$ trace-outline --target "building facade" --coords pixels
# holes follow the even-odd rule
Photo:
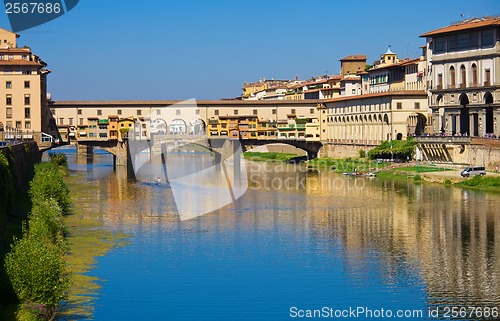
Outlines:
[[[0,28],[0,132],[5,133],[3,139],[11,139],[13,134],[16,139],[33,139],[33,133],[38,132],[47,131],[49,126],[49,115],[46,109],[47,104],[46,83],[47,76],[49,72],[46,68],[46,63],[33,53],[30,48],[26,47],[22,48],[17,48],[17,39],[20,35]]]
[[[422,34],[426,39],[426,46],[428,61],[428,76],[430,103],[434,126],[433,131],[452,135],[456,134],[478,136],[500,135],[500,17],[487,17],[470,19],[442,28]]]
[[[350,144],[371,145],[377,145],[387,140],[401,140],[414,135],[420,135],[430,130],[430,117],[428,113],[427,93],[423,91],[403,91],[401,92],[389,92],[343,97],[324,101],[321,113],[321,123],[322,129],[321,140],[326,142]]]

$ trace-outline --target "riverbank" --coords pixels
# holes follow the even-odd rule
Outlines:
[[[364,159],[349,158],[345,159],[336,159],[320,158],[307,162],[308,166],[316,166],[325,167],[340,173],[347,172],[377,172],[376,176],[380,178],[386,178],[438,184],[449,186],[495,192],[500,192],[500,173],[487,172],[486,177],[477,176],[470,178],[464,178],[460,174],[464,166],[457,167],[451,164],[438,165],[430,163],[429,164],[419,162],[397,163],[385,162],[381,163]]]
[[[325,169],[334,171],[338,173],[367,172],[376,172],[376,176],[380,178],[406,180],[410,181],[431,183],[487,191],[500,192],[500,174],[491,172],[488,172],[486,177],[481,177],[465,178],[459,175],[464,166],[458,167],[452,164],[447,164],[437,165],[432,163],[412,162],[397,163],[391,162],[372,160],[365,158],[344,158],[340,159],[326,158],[317,158],[308,161],[305,163],[309,170],[316,170]],[[256,152],[245,152],[245,159],[256,161],[286,162],[302,155],[276,153]]]

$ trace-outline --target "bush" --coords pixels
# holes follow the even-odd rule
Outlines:
[[[369,159],[375,159],[379,158],[384,159],[388,159],[392,157],[398,159],[405,160],[408,158],[413,159],[414,150],[416,143],[412,139],[408,138],[406,141],[400,140],[386,141],[381,144],[368,152]]]
[[[413,178],[414,181],[418,182],[422,180],[421,176],[419,174],[415,174]]]
[[[451,185],[452,184],[451,180],[447,178],[447,179],[444,180],[444,184],[447,185]]]
[[[50,153],[49,156],[52,163],[57,166],[61,166],[66,167],[67,165],[67,158],[65,154],[61,153]]]
[[[59,247],[44,239],[31,235],[26,231],[21,239],[15,239],[10,252],[6,255],[5,262],[5,267],[10,279],[12,285],[20,301],[25,304],[30,303],[42,304],[52,315],[61,300],[65,299],[69,285],[69,279],[65,272],[65,262],[61,254]]]
[[[63,215],[62,210],[54,199],[49,199],[45,200],[41,200],[34,204],[29,217],[29,234],[39,238],[46,238],[51,240],[56,244],[62,242],[63,238]]]
[[[30,187],[29,194],[32,198],[32,202],[35,206],[39,202],[50,199],[54,199],[60,207],[63,213],[66,214],[69,212],[70,204],[69,192],[63,179],[63,175],[55,165],[51,163],[42,163],[35,166],[35,176],[30,183]]]
[[[359,150],[359,157],[361,158],[365,158],[366,156],[366,152],[363,150]]]

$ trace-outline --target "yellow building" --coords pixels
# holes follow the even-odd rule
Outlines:
[[[127,138],[129,133],[128,134],[129,130],[134,130],[135,121],[133,117],[129,117],[127,118],[123,118],[118,120],[118,141],[123,141],[123,138]]]
[[[0,132],[13,132],[22,133],[23,138],[32,137],[33,132],[47,131],[50,126],[53,131],[57,133],[56,123],[49,123],[46,96],[46,77],[49,72],[46,68],[46,64],[27,47],[21,48],[17,48],[17,39],[19,35],[4,29],[0,29],[0,110]]]

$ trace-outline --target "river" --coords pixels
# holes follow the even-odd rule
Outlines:
[[[113,170],[111,155],[97,153],[91,163],[77,159],[74,153],[68,153],[70,174],[90,191],[76,203],[75,213],[82,209],[99,217],[101,230],[128,234],[127,245],[118,246],[97,259],[97,265],[87,274],[99,278],[102,287],[92,295],[93,320],[288,320],[310,315],[326,317],[345,316],[372,319],[378,315],[409,320],[436,320],[454,312],[463,320],[478,319],[480,315],[493,317],[500,304],[500,195],[442,186],[374,178],[345,177],[328,170],[312,171],[303,166],[271,163],[247,163],[249,187],[245,194],[233,203],[209,214],[188,220],[180,221],[171,190],[165,187],[127,181],[124,169]]]

